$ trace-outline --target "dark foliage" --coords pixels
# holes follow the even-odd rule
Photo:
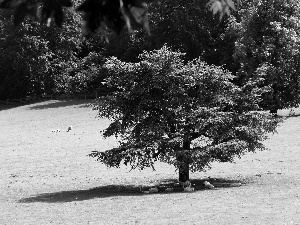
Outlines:
[[[26,17],[32,18],[37,20],[41,16],[41,21],[43,22],[47,21],[53,17],[57,25],[60,26],[62,25],[64,17],[64,15],[62,7],[69,7],[73,6],[71,0],[46,0],[42,1],[34,0],[5,0],[0,3],[0,8],[9,9],[10,9],[14,10],[14,24],[17,25],[21,23]],[[40,16],[39,13],[39,7],[42,3],[42,7],[41,14]]]

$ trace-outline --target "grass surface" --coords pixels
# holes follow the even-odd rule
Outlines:
[[[211,171],[190,174],[195,188],[195,192],[144,194],[139,192],[140,184],[148,187],[163,183],[173,182],[178,177],[173,167],[162,163],[157,163],[156,170],[133,171],[129,172],[130,168],[110,169],[86,156],[93,150],[108,149],[116,145],[115,139],[102,139],[99,132],[109,124],[107,120],[95,118],[96,112],[85,106],[87,101],[58,101],[53,100],[34,104],[0,110],[0,224],[140,224],[300,224],[300,140],[299,136],[300,126],[300,117],[287,117],[278,129],[278,134],[272,135],[265,143],[271,150],[247,155],[233,163],[213,164]],[[206,190],[200,187],[204,180],[209,180],[217,188],[210,190]],[[66,132],[68,126],[74,127],[70,132]],[[282,111],[280,115],[288,115],[288,111]],[[61,129],[60,133],[51,133],[57,129]],[[295,109],[296,115],[300,112]]]

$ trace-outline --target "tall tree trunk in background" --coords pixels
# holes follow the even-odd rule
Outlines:
[[[273,102],[271,110],[270,108],[270,113],[274,115],[276,118],[278,115],[278,109],[282,108],[281,107],[281,103],[278,95],[277,85],[275,84],[273,84],[273,91],[274,89],[273,98]]]

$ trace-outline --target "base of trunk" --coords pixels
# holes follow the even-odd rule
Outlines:
[[[270,112],[274,117],[277,117],[278,115],[278,110],[276,109],[271,109]]]
[[[180,168],[179,169],[179,182],[183,182],[183,183],[189,180],[189,166],[190,165],[186,164]]]
[[[190,160],[188,156],[184,153],[182,152],[178,154],[177,154],[176,158],[179,163],[180,161],[179,174],[179,182],[183,182],[183,183],[189,180],[189,166]],[[188,140],[184,140],[183,143],[183,149],[188,150],[190,149],[190,144],[192,143]]]

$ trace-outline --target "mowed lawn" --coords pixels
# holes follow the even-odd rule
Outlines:
[[[88,101],[61,101],[52,100],[8,109],[0,108],[0,225],[11,224],[181,224],[300,224],[300,116],[286,118],[279,128],[277,134],[272,135],[265,143],[271,150],[252,154],[248,154],[232,163],[213,163],[211,171],[192,173],[191,178],[195,185],[196,192],[145,194],[139,192],[140,185],[151,186],[176,179],[177,175],[173,167],[162,163],[157,163],[156,170],[132,171],[128,168],[108,168],[87,156],[91,151],[108,149],[116,145],[116,139],[102,139],[100,131],[109,125],[109,121],[96,118],[97,112],[86,106]],[[200,184],[205,178],[217,187],[211,190],[203,189]],[[282,115],[288,115],[288,110],[280,112]],[[69,125],[73,127],[70,132],[66,132]],[[296,115],[300,114],[300,110],[296,109]],[[57,133],[51,131],[61,129]]]

